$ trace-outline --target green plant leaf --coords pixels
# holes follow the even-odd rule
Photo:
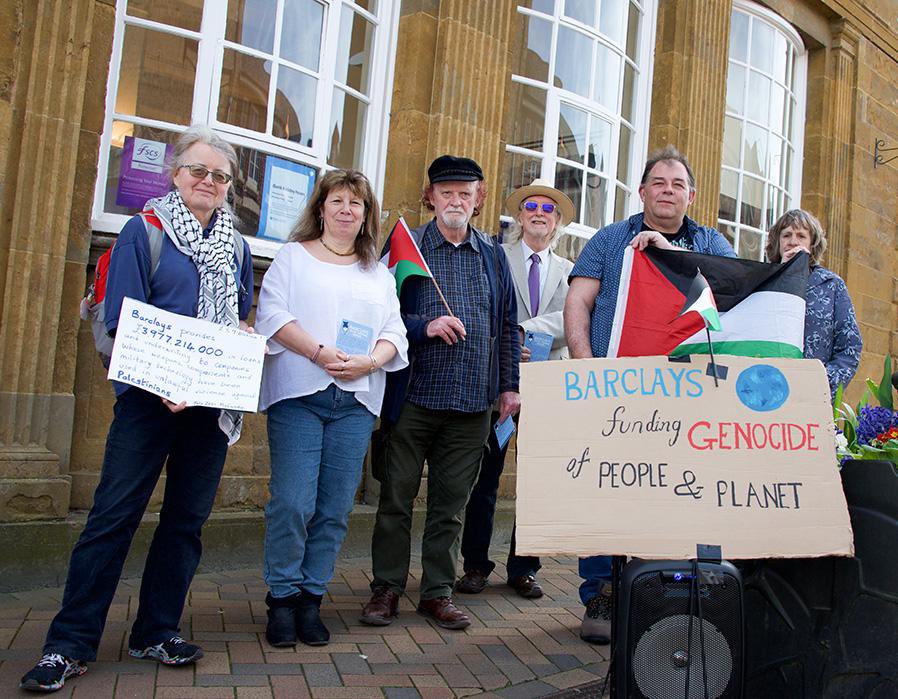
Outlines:
[[[893,403],[891,379],[891,360],[890,355],[886,354],[884,361],[884,369],[881,381],[876,391],[877,396],[881,406],[893,410]]]
[[[833,402],[833,414],[834,420],[838,420],[840,413],[839,406],[842,405],[842,398],[844,390],[844,384],[839,384],[834,397]]]

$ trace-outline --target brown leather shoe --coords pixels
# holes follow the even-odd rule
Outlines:
[[[509,581],[508,583],[516,592],[521,597],[529,599],[537,599],[543,596],[543,591],[533,574],[528,574]]]
[[[370,600],[364,607],[359,620],[364,624],[378,626],[385,626],[390,624],[398,615],[399,594],[386,586],[382,586],[375,589]]]
[[[417,610],[419,614],[430,618],[434,620],[438,626],[448,629],[463,629],[469,626],[471,622],[468,616],[456,607],[452,602],[451,598],[447,597],[439,597],[420,601]]]
[[[455,591],[460,593],[469,594],[478,594],[486,587],[488,575],[478,570],[471,570],[465,572],[462,578],[458,580],[455,586]]]

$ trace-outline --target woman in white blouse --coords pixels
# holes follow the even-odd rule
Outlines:
[[[325,645],[330,635],[318,612],[344,538],[373,425],[382,405],[386,373],[407,366],[407,341],[392,274],[377,261],[376,248],[380,211],[366,176],[355,170],[335,170],[321,176],[300,220],[263,279],[257,310],[256,330],[270,337],[261,390],[260,410],[266,410],[271,461],[270,500],[265,511],[265,579],[269,588],[267,637],[272,646],[294,646],[298,638],[308,645]]]

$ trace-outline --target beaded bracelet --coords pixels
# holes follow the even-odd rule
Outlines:
[[[317,360],[324,346],[323,344],[319,344],[316,350],[309,360],[313,363],[317,365]]]

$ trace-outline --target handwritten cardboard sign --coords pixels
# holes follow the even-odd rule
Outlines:
[[[852,531],[837,466],[828,385],[824,369],[817,360],[721,357],[728,373],[716,388],[706,358],[693,357],[689,362],[673,362],[664,357],[578,360],[521,365],[522,412],[519,424],[517,494],[517,553],[617,554],[649,558],[695,558],[696,544],[719,544],[726,559],[853,555]]]
[[[192,406],[203,406],[250,412],[257,411],[266,337],[258,335],[251,335],[238,329],[168,312],[127,297],[123,302],[108,374],[109,379],[133,385],[177,403],[185,401]]]

